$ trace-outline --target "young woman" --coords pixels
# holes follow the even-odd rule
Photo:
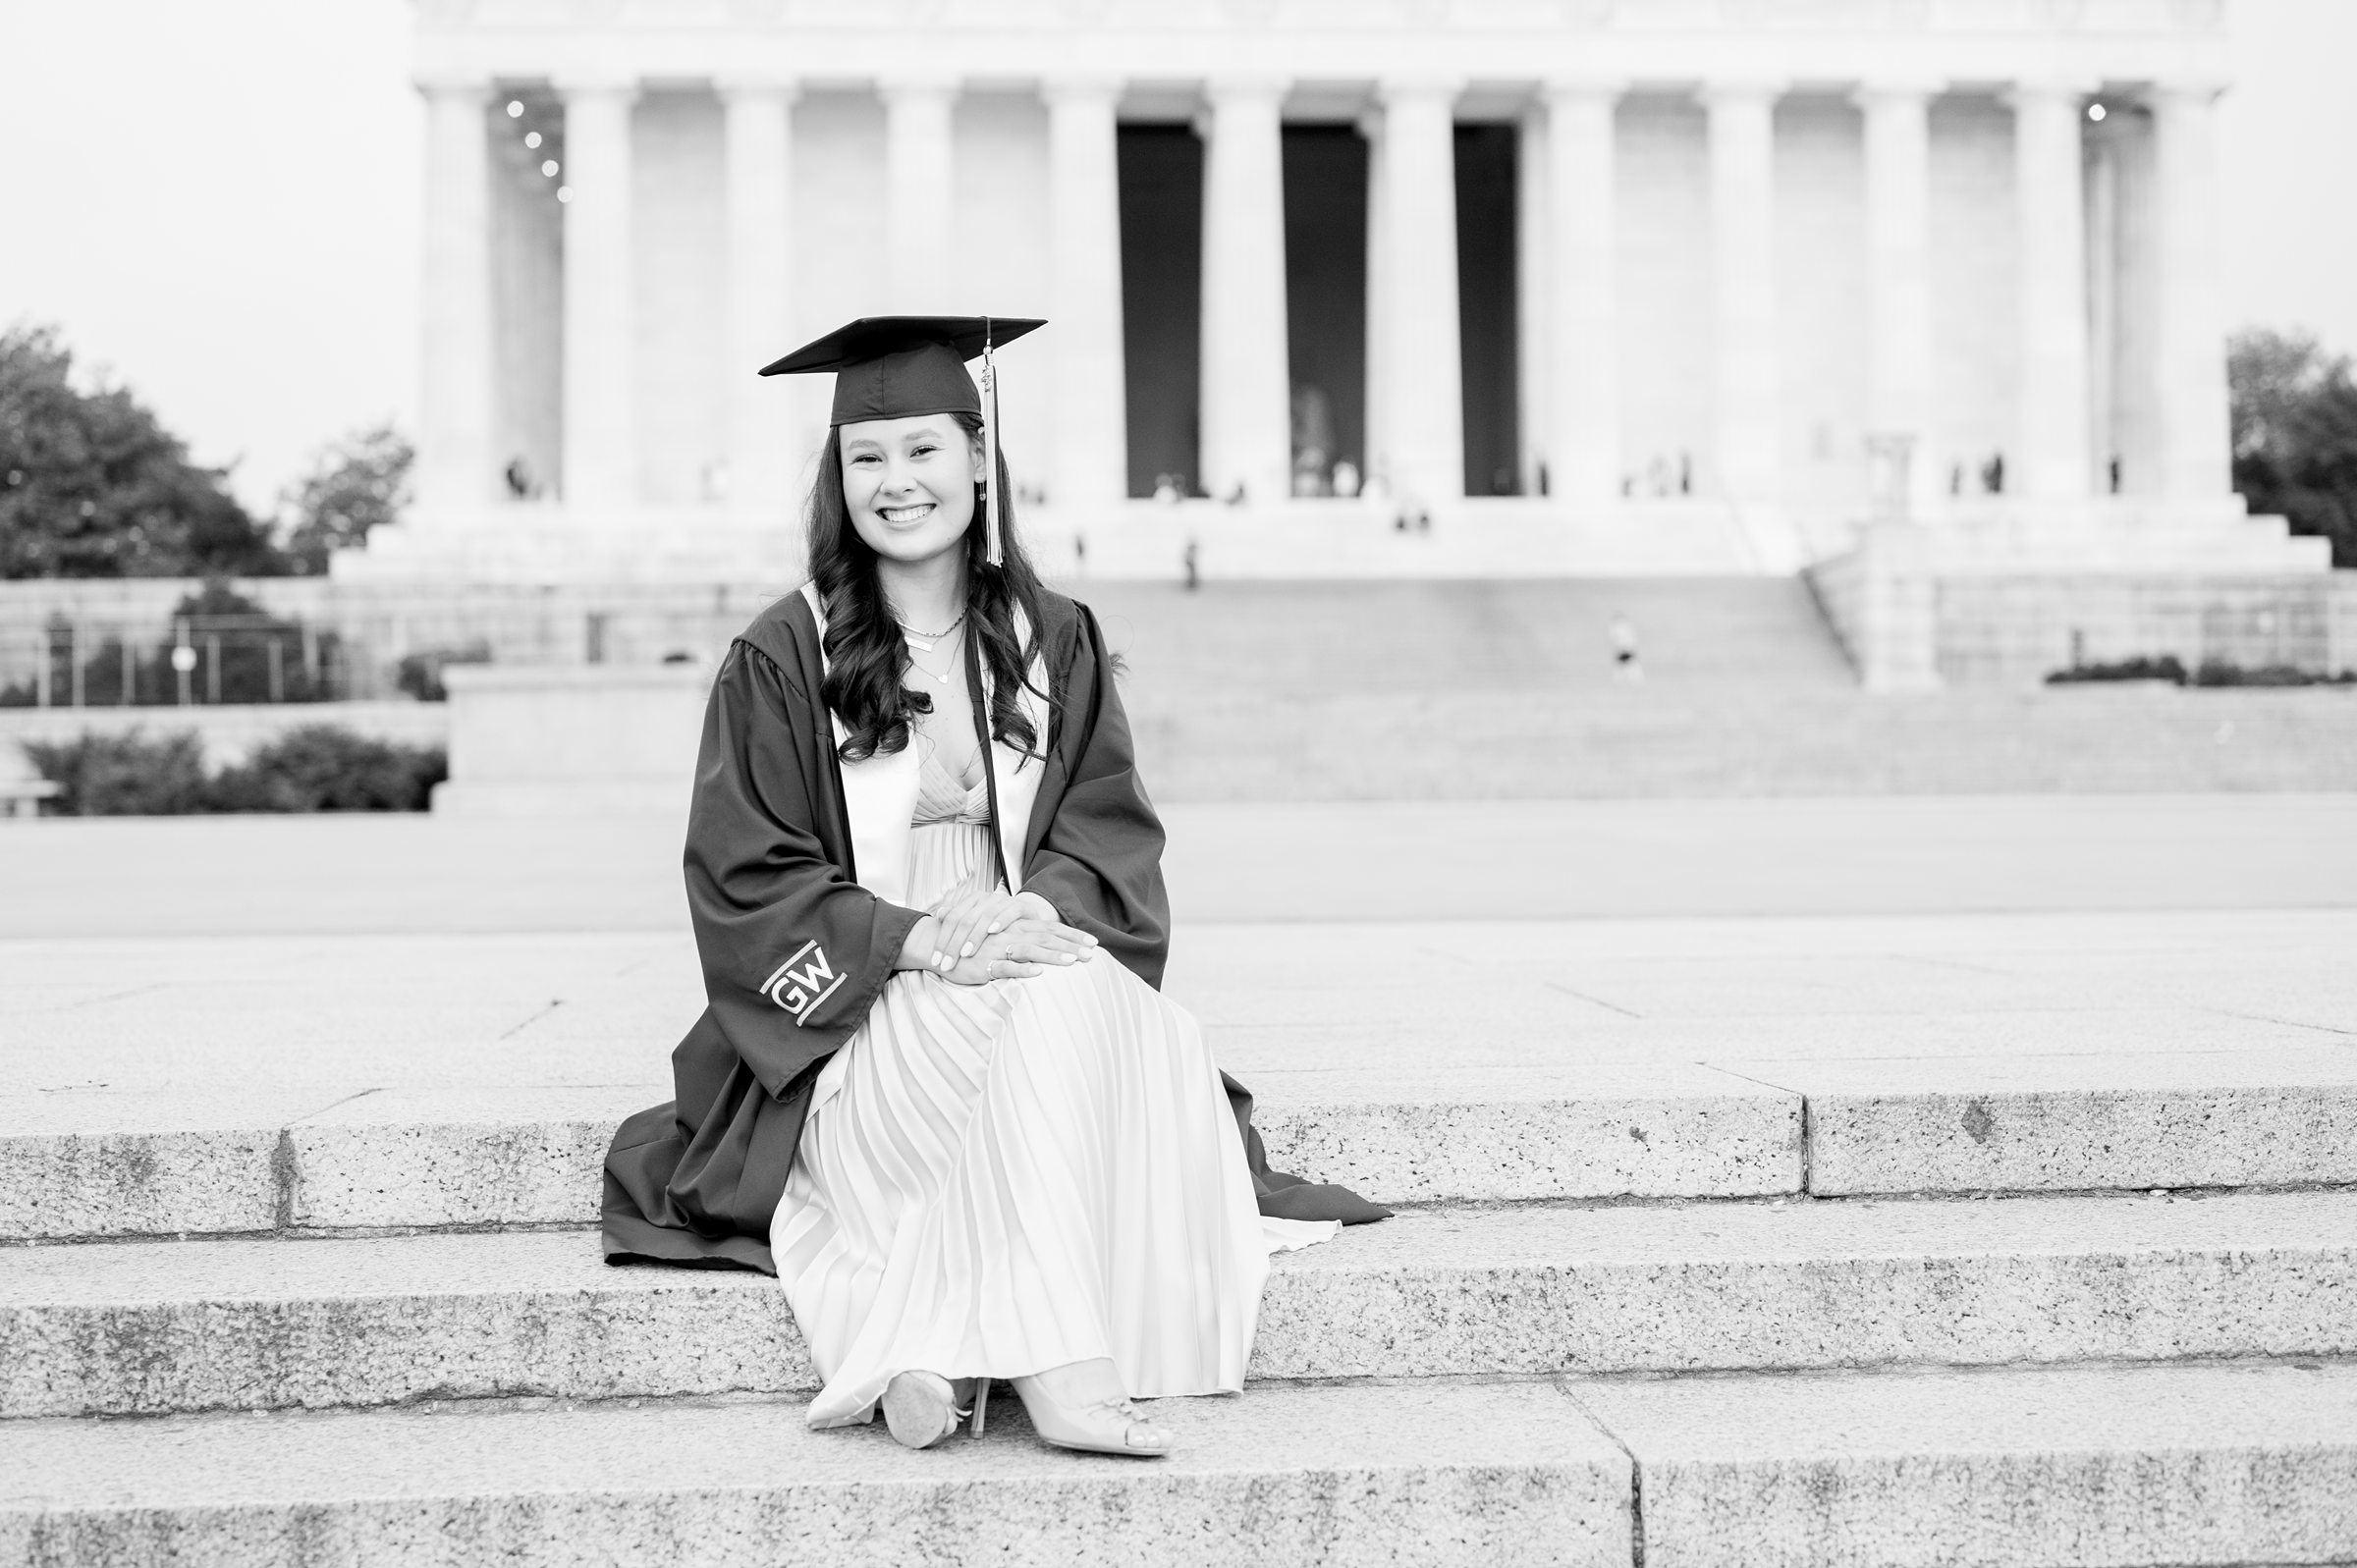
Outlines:
[[[990,472],[982,404],[963,361],[1041,323],[901,317],[857,321],[764,370],[837,372],[832,427],[809,505],[810,583],[764,612],[734,643],[714,682],[699,757],[685,865],[709,1005],[674,1054],[677,1100],[626,1121],[606,1162],[605,1244],[609,1260],[745,1266],[778,1273],[825,1385],[808,1413],[814,1428],[867,1423],[880,1406],[900,1442],[926,1448],[981,1414],[991,1379],[1011,1379],[1041,1437],[1058,1446],[1134,1455],[1167,1453],[1170,1439],[1130,1400],[1240,1389],[1269,1255],[1388,1213],[1346,1192],[1268,1171],[1242,1089],[1218,1072],[1192,1017],[1157,994],[1169,941],[1159,824],[1136,772],[1110,653],[1088,610],[1040,586],[1013,530],[1005,460]]]

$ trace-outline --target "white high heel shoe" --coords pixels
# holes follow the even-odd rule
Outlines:
[[[889,1431],[897,1441],[912,1449],[928,1448],[949,1437],[970,1415],[972,1431],[977,1436],[983,1432],[989,1387],[989,1379],[959,1379],[956,1383],[931,1372],[913,1371],[895,1375],[880,1401]]]
[[[1014,1379],[1037,1434],[1049,1445],[1069,1450],[1137,1457],[1162,1457],[1176,1446],[1171,1434],[1148,1420],[1127,1397],[1119,1396],[1080,1405],[1067,1405],[1048,1393],[1038,1378]]]

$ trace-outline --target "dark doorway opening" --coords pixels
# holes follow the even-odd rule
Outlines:
[[[1200,300],[1204,148],[1187,126],[1120,125],[1117,142],[1119,180],[1129,496],[1151,498],[1162,478],[1173,475],[1182,495],[1199,489]]]
[[[1288,125],[1282,135],[1288,350],[1295,493],[1332,494],[1335,464],[1345,461],[1363,476],[1366,369],[1366,277],[1369,158],[1367,144],[1354,129],[1343,126]]]
[[[1518,128],[1511,125],[1458,125],[1454,131],[1459,314],[1465,495],[1510,495],[1520,493],[1518,380],[1517,239]]]

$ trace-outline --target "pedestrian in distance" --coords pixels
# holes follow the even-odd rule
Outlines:
[[[1609,625],[1609,635],[1613,653],[1613,678],[1617,684],[1635,686],[1644,683],[1644,672],[1639,653],[1638,631],[1632,621],[1623,613],[1616,612]]]

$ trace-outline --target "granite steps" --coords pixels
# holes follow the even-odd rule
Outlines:
[[[1630,1061],[1421,1073],[1386,1070],[1271,1073],[1257,1117],[1274,1162],[1399,1205],[2172,1190],[2300,1189],[2357,1184],[2357,1050],[2262,1051],[1944,1060]],[[148,1237],[544,1227],[594,1223],[603,1154],[621,1117],[660,1097],[659,1085],[609,1088],[413,1088],[0,1098],[0,1244]]]
[[[1417,1210],[1272,1263],[1249,1378],[1295,1380],[2069,1364],[2357,1354],[2357,1190],[2202,1197],[2025,1197],[1961,1201],[1853,1199]],[[739,1271],[607,1267],[592,1230],[521,1233],[150,1242],[14,1249],[0,1287],[0,1417],[147,1415],[219,1409],[365,1406],[454,1398],[623,1398],[803,1392],[816,1383],[783,1294],[769,1277]]]
[[[2064,1009],[1910,1034],[1862,1018],[1850,1034],[1700,1026],[1669,1047],[1635,1029],[1563,1041],[1471,1035],[1448,1071],[1354,1024],[1288,1054],[1243,1061],[1277,1160],[1408,1206],[1398,1218],[1276,1262],[1246,1397],[1162,1407],[1197,1443],[1186,1460],[1148,1466],[1046,1454],[1004,1397],[987,1437],[908,1456],[877,1431],[812,1435],[799,1423],[811,1375],[775,1282],[753,1275],[604,1267],[592,1228],[597,1164],[616,1119],[662,1097],[660,1086],[562,1087],[329,1078],[241,1092],[62,1090],[1,1098],[0,1560],[42,1562],[769,1561],[795,1549],[832,1562],[1189,1562],[1972,1563],[2101,1567],[2357,1562],[2357,1054],[2207,1013],[2178,1027]]]
[[[1703,1080],[1622,1062],[1623,1080],[1481,1097],[1272,1095],[1270,1129],[1288,1152],[1339,1160],[1383,1147],[1368,1106],[1500,1116],[1493,1153],[1560,1121],[1586,1147],[1640,1102],[1638,1150],[1757,1148],[1672,1191],[1431,1203],[1275,1265],[1247,1397],[1163,1407],[1195,1444],[1186,1460],[1143,1466],[1045,1453],[1002,1398],[991,1434],[936,1455],[905,1455],[878,1431],[812,1435],[799,1423],[810,1375],[775,1283],[753,1275],[608,1269],[576,1209],[552,1230],[19,1245],[0,1253],[0,1554],[33,1563],[772,1562],[785,1541],[830,1562],[1219,1561],[1670,1564],[2257,1565],[2357,1561],[2357,1190],[2346,1192],[2347,1092],[2330,1056],[2189,1053],[2179,1056],[1729,1063]],[[578,1193],[615,1112],[646,1098],[635,1088],[548,1123],[504,1121],[455,1091],[388,1090],[260,1126],[277,1222],[394,1202],[433,1224],[437,1169],[520,1172],[500,1193]],[[1538,1143],[1526,1155],[1559,1188],[1634,1186]],[[2308,1190],[2056,1194],[2053,1187],[2139,1186],[2157,1171],[2219,1188],[2280,1185]],[[294,1129],[352,1125],[341,1167]]]
[[[2125,1568],[2129,1565],[2327,1563],[2357,1558],[2357,1366],[2307,1365],[2000,1370],[1996,1372],[1263,1385],[1241,1400],[1176,1401],[1157,1411],[1185,1446],[1169,1460],[1135,1462],[1053,1453],[1033,1443],[1018,1406],[1001,1400],[988,1433],[911,1454],[877,1430],[811,1433],[795,1400],[458,1403],[394,1410],[0,1423],[0,1555],[41,1568],[83,1563],[341,1564],[935,1563],[1566,1565],[1570,1568],[1904,1568],[1967,1562],[1987,1568]]]
[[[1191,595],[1167,584],[1079,584],[1133,671],[1124,690],[1143,770],[1163,801],[1847,796],[2068,791],[2346,789],[2357,784],[2357,705],[2343,689],[2020,686],[2045,671],[1948,671],[1949,689],[1907,695],[1864,692],[1822,608],[1799,579],[1611,579],[1516,583],[1214,583]],[[1640,630],[1644,684],[1618,684],[1610,626],[1621,615]]]

